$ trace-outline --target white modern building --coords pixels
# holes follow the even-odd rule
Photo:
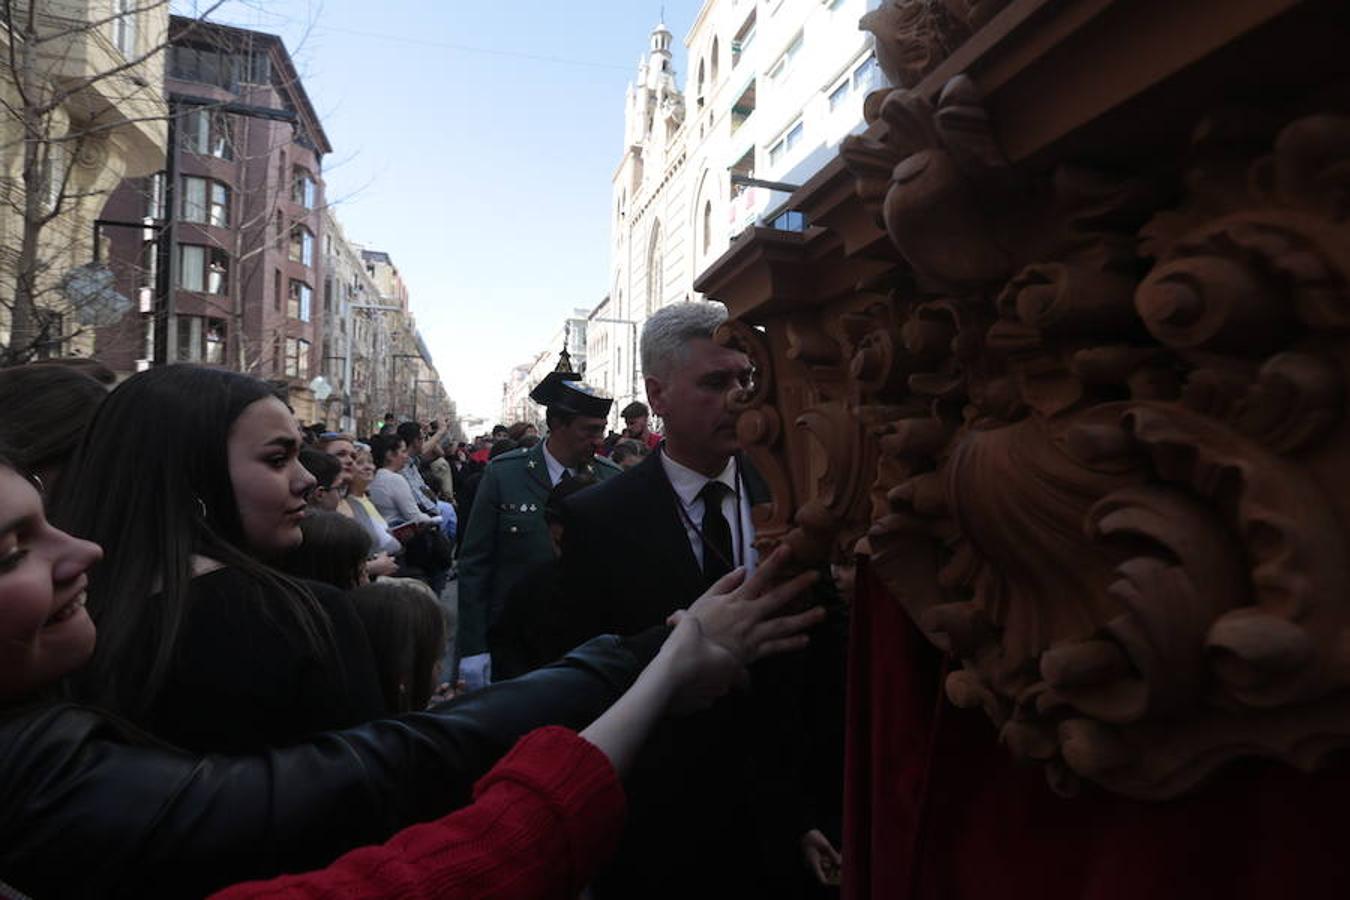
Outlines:
[[[880,0],[706,0],[685,41],[690,72],[681,90],[674,65],[671,32],[662,24],[655,28],[626,97],[623,154],[613,176],[610,284],[607,301],[591,315],[591,368],[614,394],[616,411],[643,393],[635,336],[648,315],[667,304],[698,298],[691,285],[748,225],[775,220],[790,192],[766,186],[799,186],[833,157],[842,138],[863,128],[862,98],[885,83],[872,51],[872,35],[858,29],[858,20]],[[786,218],[779,227],[802,227]]]

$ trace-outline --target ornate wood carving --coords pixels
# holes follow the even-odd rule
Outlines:
[[[859,27],[874,33],[877,59],[890,84],[910,89],[932,71],[962,43],[1008,4],[1008,0],[889,0],[861,18]]]
[[[843,145],[840,176],[854,180],[853,204],[869,211],[889,246],[869,243],[836,195],[760,274],[714,270],[699,288],[727,298],[737,316],[719,337],[748,349],[759,381],[741,403],[744,445],[782,500],[759,515],[763,543],[789,542],[806,559],[843,561],[860,549],[928,638],[961,662],[945,685],[953,703],[984,709],[1013,756],[1044,766],[1053,789],[1070,796],[1085,779],[1131,797],[1157,800],[1183,793],[1229,759],[1257,754],[1309,769],[1350,740],[1350,482],[1344,472],[1350,325],[1350,117],[1330,101],[1281,117],[1268,110],[1221,108],[1196,123],[1188,156],[1171,167],[1102,165],[1066,160],[1033,169],[1008,164],[973,79],[958,75],[933,99],[899,88],[870,98],[871,128]],[[892,79],[912,86],[1001,3],[894,1],[865,18]],[[784,271],[793,272],[791,303],[774,299]],[[848,222],[847,244],[830,222]]]

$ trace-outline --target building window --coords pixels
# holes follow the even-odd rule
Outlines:
[[[776,80],[781,79],[788,70],[801,49],[803,41],[803,32],[798,32],[791,42],[788,47],[771,67],[767,73],[770,78]]]
[[[658,221],[653,227],[648,259],[647,284],[647,316],[661,308],[664,283],[662,238],[660,225]]]
[[[711,49],[710,60],[710,81],[713,86],[717,85],[719,70],[719,39],[714,37]]]
[[[294,169],[292,183],[292,201],[308,209],[313,209],[316,203],[317,185],[314,179],[303,169],[298,167]]]
[[[184,290],[221,295],[228,292],[229,255],[221,248],[184,244],[179,247],[180,254],[179,287]]]
[[[804,124],[799,120],[781,137],[769,149],[769,163],[771,167],[778,165],[786,156],[800,144],[804,131]]]
[[[164,196],[165,172],[157,172],[147,178],[145,182],[146,206],[145,215],[149,218],[157,220],[165,219]]]
[[[303,282],[290,279],[287,309],[287,314],[289,318],[309,323],[311,316],[312,289]]]
[[[273,287],[274,303],[274,311],[280,313],[282,308],[282,277],[280,269],[274,271],[274,283]]]
[[[226,324],[224,320],[197,316],[178,316],[177,343],[177,357],[178,361],[221,365],[225,364]]]
[[[222,227],[229,226],[229,189],[222,183],[208,179],[190,176],[184,176],[183,181],[183,190],[180,215],[184,221]]]
[[[314,237],[307,227],[301,225],[297,225],[292,228],[291,234],[289,256],[290,260],[301,263],[308,267],[313,267]]]
[[[323,304],[324,312],[328,313],[332,311],[333,290],[333,282],[331,278],[325,278],[324,287],[324,297]]]
[[[756,106],[756,82],[752,80],[742,94],[733,104],[731,111],[731,131],[733,135],[753,113]]]
[[[290,377],[303,380],[308,378],[310,344],[306,340],[288,337],[285,341],[285,363],[284,374]]]
[[[851,82],[846,77],[828,96],[828,101],[830,112],[838,109],[847,99],[850,93]]]
[[[710,200],[705,202],[702,219],[702,243],[703,253],[707,254],[710,250],[712,238],[712,208]]]
[[[746,54],[753,43],[756,29],[756,12],[752,10],[740,29],[736,33],[731,43],[732,65],[734,69]]]
[[[267,84],[272,83],[270,58],[266,50],[234,52],[214,46],[196,46],[177,43],[168,49],[167,75],[174,79],[214,85],[237,92],[238,83]],[[156,4],[146,4],[141,0],[127,0],[125,5],[133,9],[139,5],[147,9]]]
[[[228,115],[218,110],[194,109],[182,117],[181,124],[183,132],[182,147],[189,152],[229,160],[233,159],[232,132],[232,121]]]
[[[153,312],[153,296],[158,277],[159,267],[159,246],[156,240],[146,240],[142,245],[140,255],[140,262],[137,282],[138,288],[138,301],[139,311],[143,313]]]
[[[852,81],[854,89],[865,92],[881,86],[881,72],[874,56],[870,56],[853,71]]]
[[[271,60],[265,50],[247,55],[236,57],[239,61],[239,75],[242,80],[248,83],[267,85],[271,83]]]
[[[137,45],[136,36],[136,0],[113,0],[113,14],[114,18],[112,24],[113,44],[126,59],[131,60],[136,56]]]

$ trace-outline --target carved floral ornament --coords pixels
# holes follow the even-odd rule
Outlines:
[[[971,81],[951,81],[935,105],[898,88],[868,104],[882,128],[848,140],[842,150],[862,202],[874,212],[902,261],[883,284],[863,285],[851,298],[756,327],[733,321],[720,337],[752,353],[760,380],[742,405],[741,438],[786,504],[759,510],[762,537],[790,542],[808,558],[843,558],[860,539],[874,570],[930,640],[960,661],[945,685],[953,703],[985,710],[1014,757],[1042,764],[1055,791],[1073,795],[1084,779],[1131,797],[1156,800],[1183,793],[1230,759],[1255,754],[1311,770],[1333,749],[1350,747],[1350,483],[1344,472],[1350,440],[1345,414],[1350,345],[1350,117],[1326,114],[1274,122],[1255,110],[1225,110],[1199,124],[1189,160],[1176,184],[1068,165],[1029,175],[1005,164]]]

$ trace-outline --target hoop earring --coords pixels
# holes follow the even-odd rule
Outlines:
[[[198,507],[202,519],[204,520],[209,517],[206,505],[200,496],[195,496],[194,498]]]

